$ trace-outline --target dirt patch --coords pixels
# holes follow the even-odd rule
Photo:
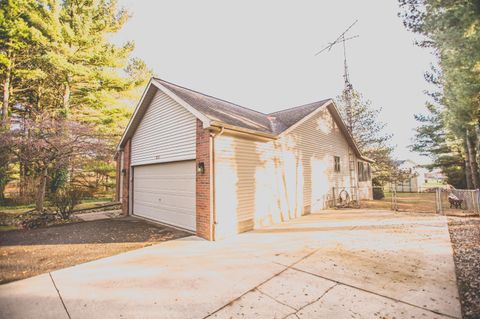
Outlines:
[[[105,257],[172,239],[188,236],[188,233],[171,228],[157,225],[133,218],[132,217],[74,223],[30,230],[19,230],[0,232],[0,284],[29,277]]]
[[[463,318],[466,319],[480,318],[480,225],[480,218],[461,218],[449,217],[449,230],[454,252],[454,260],[455,264],[458,288],[461,301]]]

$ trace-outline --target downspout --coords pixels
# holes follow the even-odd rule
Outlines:
[[[210,134],[210,157],[211,161],[210,166],[210,181],[211,185],[210,190],[210,201],[211,207],[210,211],[211,229],[211,239],[215,241],[215,228],[217,224],[216,203],[215,180],[215,149],[214,145],[215,141],[215,138],[221,136],[225,129],[222,125],[220,132],[216,134],[212,132]]]

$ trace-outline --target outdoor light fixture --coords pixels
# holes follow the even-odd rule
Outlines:
[[[205,167],[204,162],[198,162],[197,167],[197,172],[203,174],[205,171]]]
[[[121,170],[122,175],[125,176],[126,174],[126,169],[125,168]]]

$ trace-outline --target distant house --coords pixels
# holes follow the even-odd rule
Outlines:
[[[189,230],[204,238],[212,240],[287,220],[325,208],[332,199],[332,188],[344,188],[351,192],[352,187],[360,187],[364,190],[359,196],[372,198],[371,186],[370,161],[361,154],[343,122],[333,101],[329,99],[268,114],[262,113],[152,77],[118,146],[117,158],[118,168],[117,198],[122,201],[124,213],[131,214]]]
[[[430,188],[440,186],[446,182],[446,177],[438,170],[430,171],[424,167],[410,160],[401,160],[397,162],[398,168],[405,173],[405,178],[389,186],[391,189],[395,188],[397,192],[419,192],[426,191]]]

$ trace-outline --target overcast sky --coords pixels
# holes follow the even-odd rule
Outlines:
[[[393,142],[397,147],[395,155],[400,159],[411,159],[422,163],[427,160],[407,150],[413,136],[413,129],[417,124],[413,117],[414,113],[423,112],[425,99],[423,91],[428,88],[423,76],[433,59],[430,53],[413,45],[414,35],[406,30],[397,14],[399,10],[397,0],[275,1],[241,1],[207,0],[198,1],[120,0],[120,5],[126,7],[133,15],[114,40],[118,42],[133,40],[136,45],[134,55],[141,58],[163,79],[266,113],[323,99],[336,97],[343,88],[343,52],[340,46],[318,56],[313,56],[317,51],[334,39],[355,20],[359,20],[350,33],[361,37],[348,42],[347,55],[352,85],[378,107],[382,107],[381,120],[388,123],[387,130],[394,134]]]

